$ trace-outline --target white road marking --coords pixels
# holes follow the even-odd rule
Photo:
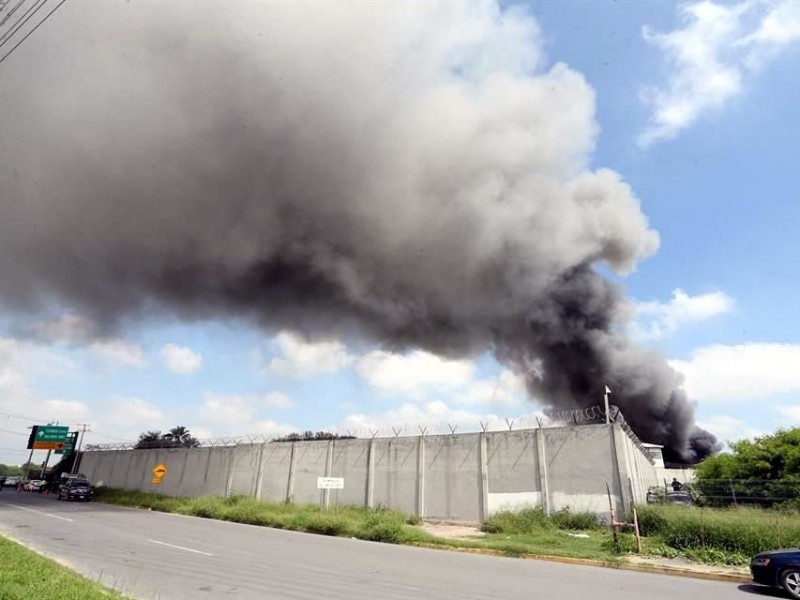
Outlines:
[[[186,551],[207,556],[213,557],[213,554],[189,548],[171,544],[157,540],[147,539],[147,541],[152,543],[161,545],[172,548]]]
[[[27,511],[46,516],[52,518],[68,522],[75,522],[71,519],[67,518],[37,510],[17,505],[11,504],[9,505],[22,510]]]

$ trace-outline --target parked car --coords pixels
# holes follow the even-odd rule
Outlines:
[[[783,588],[793,599],[800,599],[800,549],[783,549],[760,553],[751,559],[750,567],[753,579],[757,583],[775,588]]]
[[[680,505],[693,506],[694,502],[690,494],[686,492],[671,492],[666,495],[666,502],[669,504],[676,504]]]
[[[11,476],[7,477],[4,483],[4,487],[16,487],[20,482],[20,478],[16,476]]]
[[[58,500],[77,500],[88,501],[92,500],[94,495],[92,487],[88,480],[73,479],[69,479],[60,486],[57,497]]]
[[[37,492],[46,485],[46,481],[38,479],[33,480],[28,480],[23,483],[23,490],[26,491]]]

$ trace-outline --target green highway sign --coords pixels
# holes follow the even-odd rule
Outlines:
[[[56,449],[54,454],[71,454],[75,449],[79,432],[75,431],[70,433],[64,441],[64,445],[62,449]]]
[[[46,426],[34,426],[32,430],[28,445],[28,449],[43,449],[54,450],[63,449],[65,443],[70,429],[66,426],[54,426],[48,425]]]
[[[69,428],[66,426],[37,426],[36,441],[43,442],[64,442],[69,432]]]

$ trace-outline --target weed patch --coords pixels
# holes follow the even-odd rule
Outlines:
[[[6,538],[0,537],[0,597],[4,600],[28,600],[34,598],[53,600],[73,600],[79,598],[83,600],[124,600],[124,596],[97,583],[93,582],[62,566]]]

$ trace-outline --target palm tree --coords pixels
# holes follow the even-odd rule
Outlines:
[[[192,437],[189,429],[181,425],[173,428],[163,436],[164,440],[168,442],[170,447],[199,447],[199,442],[196,438]]]

